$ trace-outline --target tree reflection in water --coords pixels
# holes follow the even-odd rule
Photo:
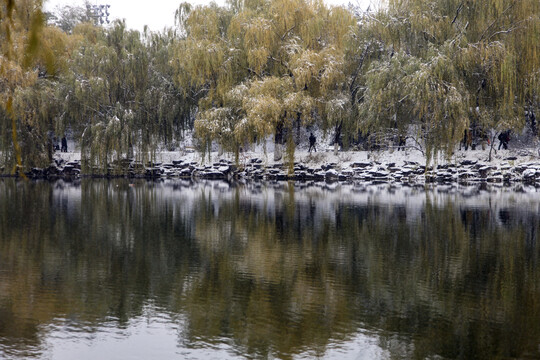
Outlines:
[[[74,183],[23,182],[0,180],[0,357],[39,357],[48,352],[51,331],[48,326],[61,323],[66,338],[126,330],[126,338],[136,319],[164,315],[180,349],[211,349],[226,343],[230,356],[292,358],[306,356],[333,356],[332,349],[345,346],[362,333],[376,343],[378,357],[401,358],[422,358],[440,355],[446,358],[477,358],[538,357],[540,333],[540,272],[538,239],[540,196],[533,188],[524,193],[501,188],[493,191],[409,188],[350,185],[255,184],[195,183],[178,181],[142,182],[85,180]]]

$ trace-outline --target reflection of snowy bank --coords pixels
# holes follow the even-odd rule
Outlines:
[[[156,206],[166,206],[171,208],[175,215],[184,218],[194,216],[194,210],[204,204],[211,207],[216,218],[224,206],[232,204],[262,212],[269,216],[274,216],[287,210],[291,211],[291,206],[299,218],[309,218],[316,227],[322,219],[333,222],[342,211],[355,211],[370,207],[382,208],[387,213],[398,211],[403,212],[408,220],[412,221],[425,211],[426,207],[433,208],[451,207],[458,211],[477,210],[490,212],[499,221],[498,214],[502,211],[511,210],[514,217],[526,216],[534,216],[540,212],[540,189],[532,186],[516,185],[512,187],[504,187],[492,185],[462,186],[458,185],[429,187],[419,186],[402,186],[385,184],[377,185],[314,182],[310,183],[264,182],[232,183],[221,181],[203,181],[173,180],[145,181],[141,180],[131,183],[127,180],[84,180],[73,183],[57,182],[53,189],[54,199],[65,206],[80,207],[81,191],[89,191],[90,188],[101,187],[106,196],[129,197],[137,204],[137,199],[145,198]]]
[[[356,205],[369,204],[395,206],[404,206],[408,208],[423,207],[428,201],[432,206],[444,206],[450,201],[462,207],[489,208],[497,204],[505,207],[528,208],[540,205],[540,189],[533,186],[517,185],[510,187],[505,187],[493,185],[485,185],[463,186],[459,185],[426,187],[422,186],[403,186],[392,184],[366,185],[361,183],[327,183],[313,182],[309,183],[273,182],[262,182],[230,183],[222,181],[206,181],[164,180],[156,182],[147,182],[143,181],[135,183],[135,187],[146,186],[158,191],[165,197],[185,197],[190,198],[204,195],[216,202],[224,200],[231,200],[240,195],[244,201],[263,204],[267,207],[272,206],[276,198],[288,198],[297,203],[314,202],[319,206],[326,204],[339,203],[349,205]],[[193,195],[188,195],[190,189]]]
[[[393,326],[409,324],[411,333],[428,328],[426,322],[433,323],[435,329],[450,325],[449,339],[465,320],[475,324],[480,320],[505,325],[525,308],[528,314],[536,314],[535,302],[519,302],[536,295],[538,214],[540,193],[535,187],[457,186],[434,187],[385,185],[265,182],[231,183],[216,181],[159,180],[149,181],[116,180],[84,180],[73,183],[41,183],[47,200],[51,191],[55,212],[58,202],[67,202],[77,235],[90,230],[89,240],[73,242],[90,253],[96,244],[101,244],[99,256],[111,262],[98,267],[100,275],[115,268],[112,264],[127,264],[134,259],[142,259],[131,267],[121,266],[121,284],[128,283],[125,279],[135,279],[146,266],[151,266],[151,294],[167,304],[185,304],[191,334],[208,336],[208,323],[222,324],[235,316],[249,320],[254,329],[302,324],[302,337],[309,343],[313,335],[310,319],[315,319],[337,335],[329,334],[328,346],[320,354],[297,348],[295,358],[366,358],[414,357],[416,342],[407,337],[392,336]],[[250,306],[256,304],[257,312],[233,312],[249,301]],[[283,288],[284,300],[279,302],[268,296]],[[497,290],[510,285],[510,295],[502,299]],[[428,340],[438,344],[440,335],[430,331]],[[248,293],[233,293],[230,289],[243,289],[254,289]],[[469,327],[457,336],[470,339]],[[85,264],[83,257],[69,263]],[[223,303],[221,294],[232,294]],[[212,309],[225,309],[212,316]],[[514,295],[514,287],[525,293]],[[516,287],[507,279],[517,279]],[[244,340],[244,332],[234,337]],[[166,289],[164,297],[157,290]],[[262,312],[268,308],[277,312]],[[184,354],[196,356],[196,351]]]

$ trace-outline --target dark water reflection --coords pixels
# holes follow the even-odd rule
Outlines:
[[[239,185],[216,183],[98,181],[90,180],[73,184],[0,180],[0,358],[72,359],[273,358],[393,359],[454,358],[540,358],[540,249],[538,245],[540,194],[536,189],[481,191],[472,187],[459,191],[443,188],[433,190],[345,185],[298,186],[293,184]]]

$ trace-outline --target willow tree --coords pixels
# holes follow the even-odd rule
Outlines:
[[[73,131],[76,137],[81,136],[81,154],[84,164],[106,168],[111,159],[109,155],[113,147],[121,152],[127,151],[126,130],[127,126],[116,126],[117,114],[121,109],[115,106],[119,91],[117,86],[113,88],[111,81],[118,84],[117,78],[122,72],[118,65],[118,55],[112,47],[108,45],[105,30],[88,23],[76,25],[72,36],[78,40],[77,50],[70,60],[69,71],[65,75],[59,88],[59,97],[65,99],[63,110],[57,117],[58,127],[63,130],[69,128]]]
[[[224,40],[226,36],[226,30],[229,25],[232,12],[218,6],[214,3],[206,7],[198,6],[192,9],[189,4],[183,3],[177,12],[178,25],[183,37],[173,48],[174,55],[172,61],[174,69],[174,80],[186,98],[192,99],[194,112],[199,108],[207,110],[211,108],[214,103],[222,106],[227,93],[234,84],[240,82],[235,74],[242,73],[237,69],[232,69],[235,63],[231,61],[224,63],[229,54],[230,50]],[[200,133],[201,142],[204,150],[218,131],[208,128],[206,133]],[[219,122],[220,115],[216,113],[207,115]],[[231,79],[236,76],[235,82]]]
[[[524,105],[538,109],[540,30],[539,21],[540,5],[536,0],[445,1],[393,0],[369,20],[369,30],[385,49],[387,54],[374,64],[368,74],[368,91],[360,108],[365,117],[358,125],[365,131],[375,128],[383,128],[393,121],[402,127],[413,126],[425,136],[428,159],[434,151],[443,150],[449,155],[467,127],[479,125],[494,128],[515,127],[523,124]]]
[[[331,103],[344,91],[344,39],[349,36],[355,23],[352,14],[342,8],[328,8],[321,2],[309,2],[302,0],[275,0],[271,1],[248,1],[241,3],[232,3],[227,9],[212,5],[208,7],[196,7],[186,16],[183,24],[186,34],[185,39],[179,43],[177,53],[177,81],[200,96],[198,103],[199,111],[195,124],[197,135],[207,144],[214,140],[229,150],[237,153],[243,144],[263,140],[273,134],[276,150],[274,154],[276,159],[280,158],[281,145],[287,143],[289,161],[293,159],[294,153],[293,128],[315,124],[324,125],[327,118],[335,122],[340,110]]]
[[[454,24],[466,28],[463,35],[463,41],[455,60],[463,72],[472,96],[471,105],[480,124],[500,130],[507,128],[521,129],[525,124],[524,112],[537,113],[540,106],[540,2],[532,0],[516,1],[500,0],[463,5],[460,11],[456,11]]]
[[[143,33],[143,39],[149,59],[148,66],[148,85],[145,91],[143,104],[148,114],[152,113],[159,139],[169,149],[175,148],[177,142],[183,138],[185,131],[192,129],[194,119],[193,108],[196,104],[192,98],[185,96],[183,91],[174,83],[174,72],[171,62],[174,56],[174,44],[177,39],[176,33],[171,28],[159,33],[147,32]],[[148,117],[140,125],[153,121]]]
[[[52,117],[57,105],[53,98],[54,89],[60,73],[66,69],[66,55],[70,46],[65,34],[52,28],[45,27],[43,15],[41,11],[41,1],[24,0],[18,1],[7,1],[0,2],[0,96],[1,142],[2,162],[7,165],[5,170],[15,172],[17,166],[25,171],[32,166],[42,166],[51,161],[51,154],[48,133],[52,128]]]
[[[175,38],[174,32],[153,33],[146,31],[141,35],[138,31],[127,30],[124,22],[116,21],[110,28],[106,29],[87,23],[79,24],[74,28],[71,36],[77,41],[76,51],[70,60],[69,70],[62,80],[58,88],[59,97],[63,99],[63,111],[58,114],[57,121],[58,127],[62,129],[71,128],[75,137],[80,138],[83,165],[85,169],[100,173],[107,172],[111,164],[136,155],[139,160],[146,161],[154,157],[159,144],[164,144],[167,148],[174,147],[174,143],[182,136],[182,131],[190,125],[187,119],[191,116],[185,104],[184,99],[172,80],[172,69],[169,63],[170,55],[170,45]]]

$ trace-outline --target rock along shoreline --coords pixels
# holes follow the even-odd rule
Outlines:
[[[452,163],[440,164],[426,167],[417,161],[404,159],[393,161],[386,159],[354,161],[354,159],[344,162],[326,161],[315,164],[308,162],[295,162],[293,171],[289,172],[287,164],[265,162],[262,157],[255,156],[247,159],[240,165],[223,158],[215,162],[206,164],[190,159],[181,159],[162,162],[149,162],[145,164],[132,160],[122,160],[111,164],[106,173],[82,173],[80,160],[66,160],[58,155],[48,168],[34,168],[25,174],[29,179],[49,179],[108,178],[129,178],[156,179],[163,178],[225,180],[229,181],[242,180],[352,182],[362,182],[376,184],[392,183],[415,184],[488,183],[511,183],[520,182],[540,186],[540,160],[520,161],[513,155],[491,163],[475,159],[463,159]]]

